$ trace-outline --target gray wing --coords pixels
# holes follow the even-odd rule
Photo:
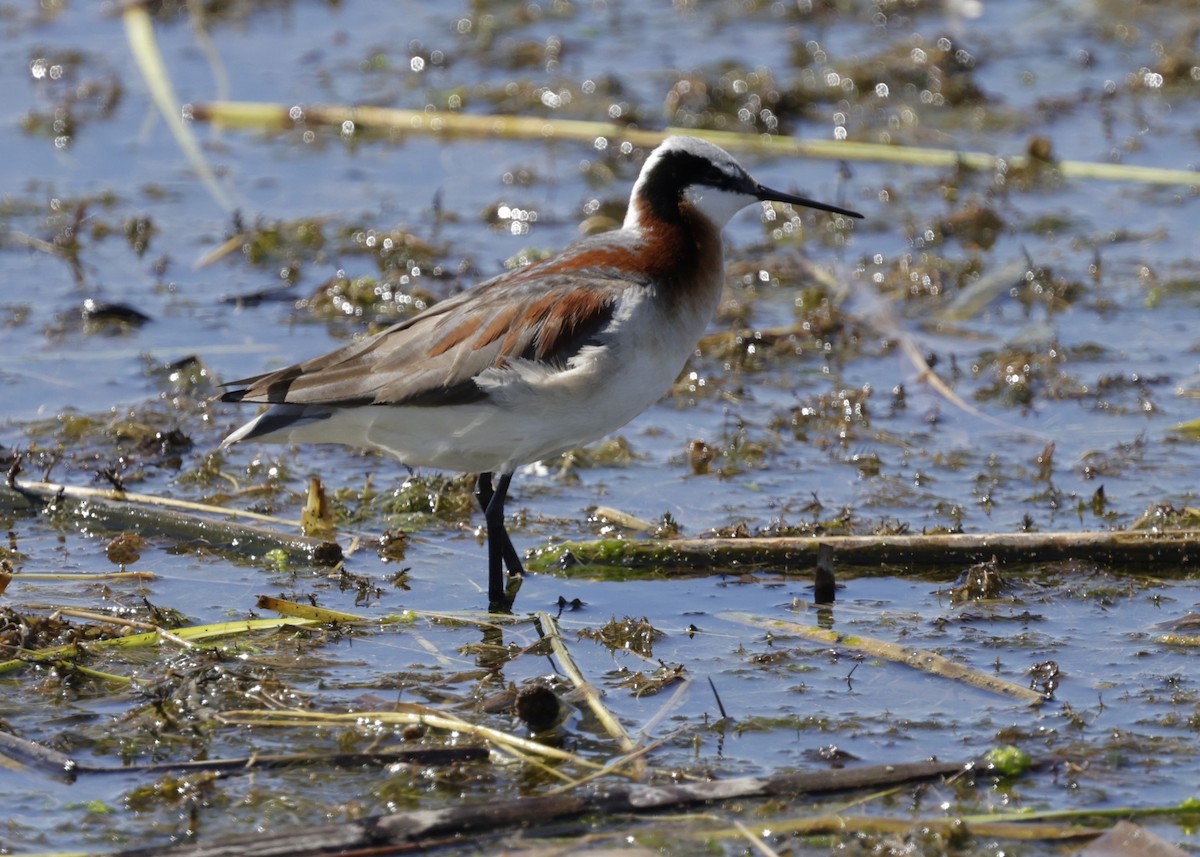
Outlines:
[[[236,388],[223,394],[222,401],[344,406],[389,404],[430,406],[460,404],[487,397],[474,381],[480,373],[518,358],[560,367],[611,322],[618,299],[630,288],[650,285],[629,272],[636,249],[611,241],[600,244],[585,239],[558,257],[494,278],[361,341],[280,370],[231,383]]]

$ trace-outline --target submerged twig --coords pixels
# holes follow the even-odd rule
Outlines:
[[[732,819],[732,824],[733,828],[744,840],[748,842],[752,849],[765,857],[780,857],[779,853],[765,844],[760,837],[753,832],[744,824],[736,819]]]
[[[145,571],[121,571],[90,573],[86,572],[35,572],[17,571],[9,576],[15,580],[35,580],[45,582],[67,582],[123,580],[150,581],[158,579],[158,575],[154,573]]]
[[[0,756],[37,769],[50,776],[71,781],[82,775],[153,773],[168,771],[236,773],[298,765],[328,765],[341,767],[382,766],[397,764],[415,764],[423,766],[436,766],[488,760],[487,750],[482,747],[451,747],[380,749],[362,752],[345,751],[324,753],[317,752],[278,754],[259,754],[238,758],[186,760],[104,766],[81,764],[65,754],[43,745],[0,730]]]
[[[442,837],[492,833],[516,827],[545,824],[589,813],[644,813],[704,802],[784,795],[803,795],[881,787],[935,778],[960,772],[970,767],[961,763],[922,762],[719,780],[664,786],[635,786],[571,795],[532,797],[452,806],[438,811],[416,810],[333,825],[317,826],[232,837],[171,848],[173,857],[214,857],[236,853],[243,857],[294,857],[376,847],[412,845]],[[120,851],[110,857],[145,857],[162,852],[159,848]]]
[[[685,676],[675,689],[667,700],[653,716],[644,724],[639,732],[638,744],[642,744],[658,725],[682,703],[692,683],[692,676]]]
[[[0,501],[18,502],[22,496],[27,500],[34,497],[46,501],[52,501],[63,497],[83,501],[116,501],[211,515],[234,517],[298,529],[301,525],[298,520],[292,520],[245,510],[238,510],[192,501],[113,489],[101,489],[57,483],[15,479],[8,487],[18,496],[0,494]]]
[[[54,749],[41,744],[23,739],[8,732],[0,730],[0,756],[19,765],[32,767],[57,778],[70,781],[73,777],[73,771],[76,764],[72,758]]]
[[[282,551],[292,558],[310,562],[316,560],[325,549],[336,554],[334,543],[293,533],[287,533],[193,513],[198,512],[223,518],[242,517],[300,528],[298,523],[201,504],[109,489],[102,490],[61,484],[12,479],[8,485],[0,485],[0,508],[34,507],[41,505],[71,512],[87,518],[89,525],[101,524],[117,529],[135,528],[142,534],[156,533],[211,548],[258,556],[274,551]]]
[[[522,752],[577,764],[594,770],[601,766],[575,754],[492,728],[472,723],[452,715],[417,704],[398,703],[395,710],[385,711],[343,713],[324,713],[293,709],[275,710],[235,710],[217,715],[222,722],[256,726],[284,726],[352,724],[364,721],[381,724],[410,724],[474,735],[503,750]]]
[[[887,299],[854,278],[844,278],[845,287],[853,297],[857,305],[854,316],[883,337],[896,343],[899,351],[912,365],[917,374],[917,381],[925,384],[934,392],[956,408],[976,418],[1015,434],[1034,435],[1031,431],[1021,426],[1012,425],[970,404],[941,377],[929,363],[914,334],[897,321],[898,315],[894,307]]]
[[[724,619],[758,627],[775,632],[793,634],[825,644],[855,649],[880,658],[904,664],[941,677],[961,682],[980,689],[1008,696],[1032,705],[1040,704],[1046,697],[1041,693],[1026,687],[952,661],[936,653],[855,634],[849,634],[782,620],[731,612],[718,614]]]
[[[833,814],[822,815],[793,819],[774,819],[756,832],[765,834],[768,828],[772,835],[810,836],[853,833],[885,835],[903,835],[915,830],[927,830],[960,836],[967,834],[979,837],[1023,841],[1052,841],[1094,837],[1104,831],[1098,829],[1073,825],[1029,822],[1018,819],[1007,821],[983,822],[965,824],[961,818],[897,818],[893,817]],[[724,830],[701,829],[697,831],[684,833],[689,837],[707,840],[735,839],[742,835],[736,829]]]

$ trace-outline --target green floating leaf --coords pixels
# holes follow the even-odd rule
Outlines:
[[[986,754],[985,760],[990,767],[1002,775],[1008,777],[1013,777],[1021,775],[1031,767],[1032,760],[1029,754],[1012,745],[994,748]]]

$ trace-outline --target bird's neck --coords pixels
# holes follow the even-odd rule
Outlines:
[[[672,212],[672,217],[658,217],[654,208],[643,200],[635,200],[631,205],[623,227],[637,235],[641,250],[640,265],[660,283],[665,297],[694,299],[697,292],[718,296],[724,277],[722,239],[719,227],[697,207],[685,199]]]

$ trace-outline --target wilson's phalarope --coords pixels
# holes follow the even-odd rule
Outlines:
[[[221,446],[251,439],[275,442],[329,442],[379,449],[407,464],[479,474],[475,494],[486,517],[489,560],[489,598],[493,605],[512,605],[504,586],[504,566],[515,579],[524,570],[505,528],[504,505],[514,469],[598,439],[627,423],[669,390],[716,311],[724,280],[721,229],[736,212],[757,201],[779,201],[858,218],[858,213],[761,186],[724,149],[695,138],[674,135],[649,155],[633,188],[625,221],[619,230],[584,238],[550,259],[498,276],[371,336],[305,362],[230,384],[222,400],[270,404],[266,411],[229,435]]]

